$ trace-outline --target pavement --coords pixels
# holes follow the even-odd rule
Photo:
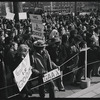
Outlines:
[[[96,76],[98,77],[95,76],[93,77],[92,77],[91,81],[90,86],[84,89],[81,88],[79,84],[79,86],[73,86],[69,84],[71,82],[67,82],[63,85],[65,86],[65,91],[56,91],[55,95],[57,99],[58,98],[100,98],[100,77]],[[35,97],[38,98],[39,96],[39,94],[38,93],[34,93],[30,98],[33,97],[31,98]],[[46,92],[45,98],[49,98],[49,94],[47,93]]]
[[[96,83],[98,84],[95,84],[87,88],[73,94],[67,97],[68,98],[91,98],[100,97],[100,83]]]
[[[74,86],[70,85],[70,82],[67,78],[66,81],[65,83],[64,81],[65,91],[56,91],[55,94],[55,98],[100,98],[100,75],[99,77],[97,76],[93,76],[91,79],[90,86],[86,87],[88,88],[83,89],[79,86],[81,85]],[[39,98],[41,99],[39,96],[37,89],[39,88],[35,89],[34,90],[32,96],[28,97],[28,99],[26,100],[30,99],[34,99]],[[13,99],[11,98],[8,100],[17,100],[21,98],[19,97],[14,97]],[[49,94],[46,92],[45,98],[49,98]],[[37,84],[37,83],[38,82],[34,83]],[[82,80],[84,80],[83,78]]]

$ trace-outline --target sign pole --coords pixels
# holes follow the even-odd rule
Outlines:
[[[81,80],[81,82],[80,86],[82,89],[86,88],[90,86],[90,80],[91,79],[87,78],[87,52],[88,48],[87,47],[87,43],[85,43],[85,80]]]
[[[87,78],[87,50],[85,50],[85,81]],[[87,49],[87,44],[85,44],[85,48]]]

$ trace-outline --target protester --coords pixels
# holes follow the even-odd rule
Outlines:
[[[67,61],[70,57],[70,49],[71,49],[69,41],[69,35],[68,34],[64,34],[62,37],[61,49],[62,51],[62,55],[61,59],[62,57],[61,62],[63,63]],[[67,63],[62,66],[63,72],[63,74],[65,74],[69,72],[69,70],[68,66],[70,65],[69,62]],[[68,77],[69,75],[68,75],[66,76],[64,76],[63,80],[64,78],[63,82],[66,83],[67,81],[66,82],[67,78],[67,77],[70,78]]]
[[[4,54],[3,50],[4,52],[3,48],[4,50],[3,46],[0,46],[0,80],[1,78],[0,84],[0,88],[7,86],[6,74],[6,70],[4,62]],[[0,97],[6,99],[7,93],[6,95],[6,90],[4,89],[2,90],[0,90]]]
[[[35,41],[33,44],[35,52],[34,50],[32,57],[33,58],[32,61],[33,61],[32,63],[33,71],[33,75],[35,72],[38,77],[39,75],[38,81],[38,85],[41,85],[40,87],[39,88],[39,94],[41,98],[45,98],[45,96],[44,85],[42,85],[40,84],[43,84],[43,75],[52,70],[53,69],[52,66],[52,62],[50,56],[48,52],[45,48],[46,45],[44,41],[40,40]],[[51,98],[55,98],[54,83],[53,85],[52,79],[50,82],[46,84],[48,86],[49,96]]]
[[[19,46],[16,54],[14,58],[15,59],[14,62],[14,67],[12,69],[14,72],[15,68],[19,67],[18,66],[26,56],[27,54],[28,52],[29,54],[29,47],[25,44],[20,44],[20,46]],[[32,93],[29,87],[29,83],[27,83],[20,93],[20,95],[23,99],[24,98],[28,97],[28,95],[32,95]]]
[[[61,50],[61,44],[60,46],[61,42],[61,39],[60,41],[59,37],[55,37],[57,38],[53,38],[48,41],[49,45],[46,49],[47,49],[50,55],[51,59],[58,67],[63,63],[62,60],[63,58],[64,60],[63,56],[64,57],[62,53],[63,53]],[[63,76],[63,70],[64,69],[60,68],[61,72],[61,77],[59,78],[55,81],[57,86],[60,92],[61,91],[65,91],[65,89],[63,83],[62,74]]]

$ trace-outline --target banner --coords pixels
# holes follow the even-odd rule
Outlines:
[[[44,36],[43,34],[44,26],[43,25],[41,16],[39,15],[30,14],[30,18],[32,23],[32,29],[34,37],[41,38],[45,37]],[[39,34],[39,35],[38,36],[38,34]]]
[[[19,19],[27,19],[27,13],[25,12],[21,13],[19,13]]]
[[[59,69],[55,69],[51,71],[45,74],[44,73],[43,82],[46,82],[53,79],[54,78],[55,78],[61,75],[60,70]]]
[[[8,12],[6,16],[6,19],[13,20],[15,15],[16,14],[12,13]]]
[[[29,52],[24,59],[19,65],[13,72],[17,86],[18,86],[19,91],[21,91],[24,87],[28,81],[32,73],[30,63]]]

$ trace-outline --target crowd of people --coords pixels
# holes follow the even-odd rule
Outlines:
[[[60,91],[65,91],[64,82],[67,81],[65,76],[63,77],[64,74],[69,72],[72,71],[72,73],[70,73],[69,77],[66,78],[72,82],[69,84],[74,85],[79,85],[78,82],[81,82],[81,78],[84,73],[82,68],[78,70],[74,70],[85,64],[84,63],[85,58],[84,56],[84,52],[81,53],[80,50],[81,49],[85,47],[85,43],[89,48],[90,46],[90,50],[88,50],[88,62],[92,62],[100,59],[99,55],[100,53],[99,39],[100,29],[100,19],[98,15],[92,12],[92,13],[84,15],[77,15],[69,14],[65,15],[59,14],[61,15],[55,14],[47,14],[45,13],[41,15],[44,28],[44,33],[45,40],[41,40],[38,38],[34,37],[32,30],[32,24],[30,18],[28,18],[24,20],[19,20],[19,23],[14,20],[9,20],[3,17],[0,17],[0,69],[0,76],[2,80],[2,82],[0,82],[0,88],[4,87],[5,80],[7,85],[10,85],[15,83],[14,79],[13,72],[21,62],[24,58],[26,56],[27,52],[29,52],[31,65],[32,67],[32,73],[33,71],[31,78],[37,76],[39,76],[38,83],[39,85],[43,83],[43,82],[42,78],[44,74],[56,68],[58,68],[61,72],[61,76],[57,80],[51,81],[47,84],[48,89],[47,90],[49,93],[51,98],[55,98],[55,88],[59,90]],[[89,65],[88,68],[87,77],[91,78],[91,75],[99,75],[98,66],[99,68],[100,63],[99,63],[95,65]],[[21,92],[20,94],[24,96],[31,95],[32,93],[29,88],[30,88],[29,84],[27,82],[27,84]],[[45,98],[45,87],[40,85],[39,89],[39,93],[41,98]],[[60,65],[75,55],[76,53],[77,55],[67,63],[60,67]],[[16,90],[18,93],[18,89],[16,88],[11,91],[12,93]],[[2,93],[0,89],[0,94]],[[6,79],[5,77],[6,74]],[[1,97],[3,96],[2,94]]]

